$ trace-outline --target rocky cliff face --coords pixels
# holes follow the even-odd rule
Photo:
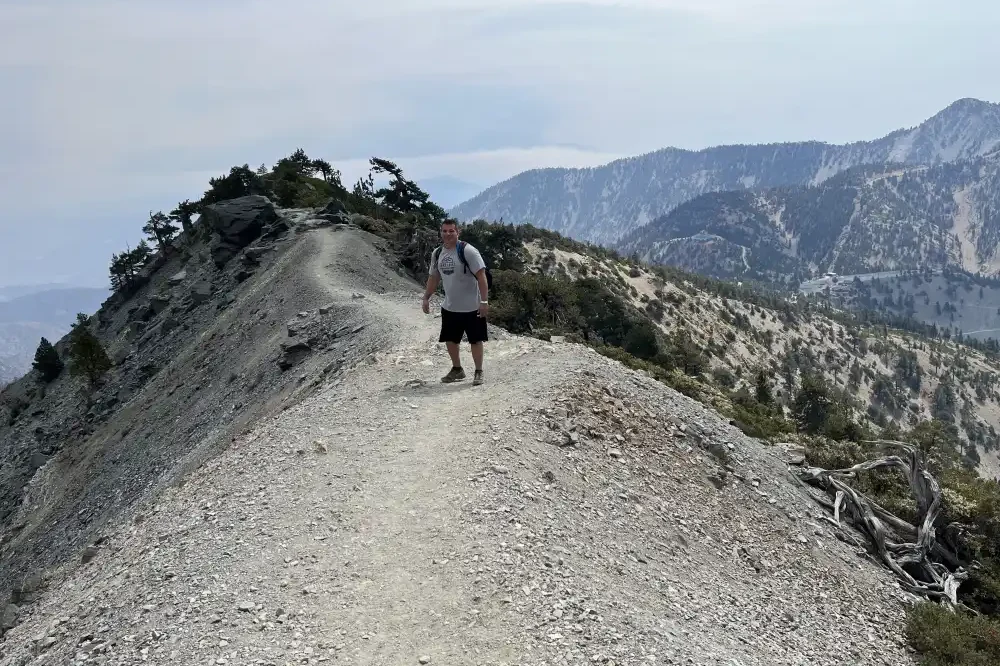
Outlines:
[[[106,521],[130,514],[148,489],[166,487],[221,449],[250,424],[309,391],[322,379],[334,375],[358,353],[351,339],[358,324],[349,308],[325,308],[331,296],[322,281],[325,257],[310,230],[335,223],[313,217],[309,211],[278,211],[267,198],[250,196],[209,206],[191,236],[181,236],[172,249],[157,256],[138,278],[130,293],[115,293],[91,318],[89,326],[105,347],[115,365],[92,392],[66,371],[51,384],[43,384],[34,371],[0,393],[0,610],[6,609],[8,626],[44,584],[43,572],[99,547]],[[55,345],[65,359],[68,344],[64,338]]]
[[[985,155],[1000,145],[1000,106],[966,98],[951,105],[915,128],[900,130],[878,140],[839,145],[816,142],[723,146],[691,151],[669,148],[587,169],[542,169],[527,171],[494,186],[449,211],[462,221],[480,218],[517,223],[528,222],[580,240],[608,244],[666,214],[682,204],[703,194],[719,191],[769,188],[790,185],[817,185],[842,172],[858,165],[891,163],[928,165]]]

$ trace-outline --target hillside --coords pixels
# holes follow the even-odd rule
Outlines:
[[[266,324],[262,335],[236,334],[231,322],[291,295],[272,321],[321,303],[331,308],[336,326],[368,325],[346,344],[360,347],[337,376],[324,376],[320,361],[289,373],[291,385],[315,386],[310,396],[282,411],[276,400],[261,418],[204,439],[219,455],[159,494],[139,494],[110,513],[86,502],[86,538],[77,540],[77,556],[51,568],[2,647],[2,664],[26,663],[35,654],[59,664],[81,653],[112,663],[279,663],[324,660],[363,663],[632,663],[659,658],[738,661],[755,666],[817,657],[829,663],[911,664],[901,636],[906,598],[878,565],[862,560],[814,517],[822,510],[786,475],[783,455],[743,436],[718,416],[644,375],[574,344],[552,344],[493,331],[486,387],[440,385],[447,363],[435,341],[437,321],[418,312],[419,285],[399,280],[379,259],[379,239],[354,229],[294,229],[270,266],[232,291],[234,301],[210,328],[186,335],[197,350],[213,334],[220,365],[240,375],[231,387],[206,366],[202,400],[240,391],[247,369],[226,353],[230,341],[242,340],[239,359],[272,367],[284,329]],[[17,518],[28,522],[4,547],[8,557],[61,506],[74,517],[82,503],[52,494],[75,454],[68,446],[37,472]],[[169,424],[167,387],[189,372],[181,355],[143,390],[140,401],[157,400],[157,420]],[[724,464],[706,450],[708,440],[726,442],[729,481],[715,485]],[[831,634],[824,628],[846,616],[864,618]],[[147,429],[150,406],[134,415],[136,433]],[[265,395],[251,393],[240,399],[258,408]],[[275,376],[267,371],[260,384],[276,392]],[[125,478],[141,488],[135,467]],[[309,282],[318,298],[307,303]]]
[[[0,666],[57,663],[574,663],[914,664],[917,654],[973,640],[965,609],[992,616],[1000,605],[993,506],[1000,506],[996,475],[998,393],[994,357],[954,341],[930,340],[802,302],[638,263],[530,226],[470,225],[461,234],[480,248],[495,274],[485,386],[440,384],[449,362],[437,341],[438,314],[422,315],[418,296],[443,213],[389,161],[371,160],[391,175],[385,189],[349,193],[335,180],[310,177],[304,152],[293,170],[286,159],[270,174],[235,167],[198,201],[199,219],[159,238],[158,251],[114,256],[110,268],[115,294],[55,345],[69,368],[48,378],[34,371],[0,393]],[[877,455],[869,440],[878,436],[903,438],[918,448],[945,492],[930,533],[899,476],[864,472],[853,481],[891,514],[889,539],[933,543],[915,562],[949,584],[925,589],[890,571],[854,510],[806,481]],[[93,377],[81,373],[97,345],[110,359]],[[948,608],[920,600],[948,597]]]
[[[880,139],[836,146],[816,141],[780,144],[723,146],[691,151],[669,148],[587,169],[539,169],[526,171],[492,187],[448,211],[460,220],[488,219],[517,223],[526,222],[584,241],[613,244],[625,235],[669,213],[683,203],[710,192],[821,184],[839,173],[856,166],[891,162],[906,165],[930,165],[986,155],[1000,145],[1000,105],[962,98],[916,127],[896,131]]]
[[[0,301],[0,384],[16,379],[28,371],[40,339],[57,340],[67,333],[78,312],[94,312],[109,294],[107,290],[94,288],[44,287],[13,287],[3,290],[8,296]]]
[[[819,301],[827,302],[838,308],[875,311],[915,320],[936,328],[940,335],[979,340],[993,346],[1000,335],[1000,283],[997,279],[953,270],[942,271],[924,270],[923,271],[893,272],[855,276],[824,277],[802,283],[799,291]]]
[[[767,296],[682,274],[659,271],[654,267],[639,268],[623,260],[596,257],[570,248],[544,247],[537,242],[528,245],[534,271],[577,279],[597,277],[631,307],[647,315],[662,336],[685,348],[685,353],[697,361],[690,374],[713,378],[711,384],[693,388],[725,411],[733,408],[723,396],[738,392],[740,385],[752,391],[756,373],[763,368],[771,379],[778,400],[790,410],[800,375],[811,372],[821,375],[852,411],[854,419],[881,428],[893,421],[904,430],[943,414],[966,443],[964,453],[977,461],[984,475],[1000,477],[1000,359],[945,339],[929,339],[907,332],[854,322],[844,312],[835,317],[814,306],[797,304],[779,295]]]
[[[1000,233],[1000,152],[983,157],[926,167],[899,168],[867,167],[853,169],[816,186],[778,188],[756,192],[736,191],[707,194],[686,203],[665,216],[623,238],[617,247],[624,253],[637,253],[646,261],[668,264],[728,279],[750,279],[793,286],[818,273],[858,274],[887,271],[949,268],[992,275],[1000,271],[998,244]],[[730,257],[743,253],[745,261],[733,262]],[[688,251],[693,245],[702,251]]]

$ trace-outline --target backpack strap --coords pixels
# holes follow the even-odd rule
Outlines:
[[[441,250],[443,246],[439,245],[433,250],[430,265],[435,268]]]
[[[463,265],[463,273],[469,271],[469,265],[465,257],[465,252],[466,241],[458,241],[457,246],[457,252],[460,259]]]

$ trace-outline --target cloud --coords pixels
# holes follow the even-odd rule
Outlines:
[[[977,73],[1000,54],[993,38],[1000,6],[974,1],[955,9],[929,0],[810,0],[372,0],[363,3],[254,0],[33,0],[0,2],[0,245],[1,280],[45,278],[46,263],[81,254],[73,269],[103,279],[108,244],[135,238],[148,211],[201,195],[209,179],[236,164],[270,164],[299,146],[340,166],[352,182],[371,154],[394,159],[415,179],[449,177],[466,182],[492,183],[534,166],[586,166],[668,145],[695,148],[721,143],[813,138],[847,142],[919,122],[959,96],[1000,100],[1000,82]],[[42,260],[27,264],[21,246],[45,243]]]

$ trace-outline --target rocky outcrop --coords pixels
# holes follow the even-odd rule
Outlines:
[[[207,206],[202,215],[202,220],[218,237],[211,249],[211,256],[217,267],[222,268],[244,248],[262,235],[268,226],[278,222],[279,218],[271,201],[264,196],[250,195]]]

